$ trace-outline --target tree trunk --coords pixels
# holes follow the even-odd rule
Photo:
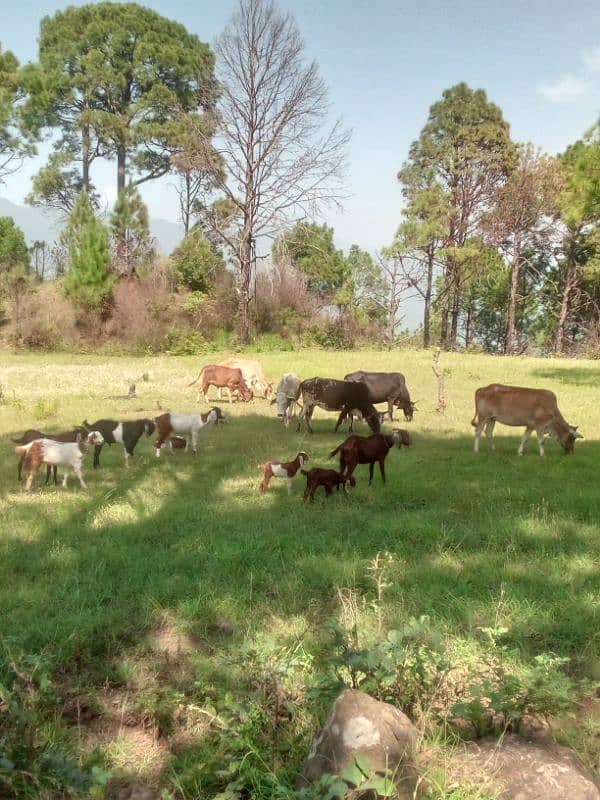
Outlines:
[[[473,309],[471,304],[469,304],[466,315],[465,326],[465,348],[469,348],[471,341],[471,322]]]
[[[117,149],[117,165],[118,169],[117,182],[118,193],[119,195],[124,191],[126,183],[126,152],[124,146],[119,146]]]
[[[431,331],[431,323],[430,319],[431,315],[431,303],[433,279],[433,248],[430,246],[428,254],[426,289],[424,297],[423,332],[423,344],[424,348],[430,347]]]
[[[562,354],[564,350],[565,327],[571,310],[571,301],[574,289],[576,288],[578,277],[578,273],[577,265],[571,257],[568,264],[568,271],[562,298],[555,341],[555,354]]]
[[[186,238],[189,232],[191,212],[190,194],[191,192],[191,179],[190,172],[188,169],[185,174],[185,195],[183,219],[184,225],[184,234]]]
[[[251,273],[252,265],[252,255],[251,238],[249,234],[244,234],[241,244],[240,251],[240,270],[241,274],[239,298],[239,339],[241,344],[248,344],[250,337],[250,326],[249,313]]]
[[[521,260],[520,255],[520,246],[517,244],[515,248],[511,273],[511,281],[507,317],[506,341],[504,353],[510,355],[514,354],[516,341],[516,312],[518,288],[520,273]]]
[[[456,348],[458,336],[458,325],[460,310],[460,291],[459,276],[457,270],[455,272],[453,284],[452,303],[452,311],[451,326],[449,342],[450,349],[453,350]]]
[[[82,185],[85,192],[89,194],[90,184],[89,174],[90,164],[90,137],[89,126],[85,125],[83,129],[82,134]]]

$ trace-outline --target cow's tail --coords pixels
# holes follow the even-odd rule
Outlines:
[[[332,451],[329,454],[329,458],[333,458],[341,449],[343,443],[342,443]]]
[[[200,371],[196,379],[194,379],[189,385],[188,383],[188,387],[193,385],[199,381],[202,375],[205,368],[205,366],[203,366]]]
[[[477,427],[478,423],[478,415],[476,410],[474,417],[471,421],[471,425],[474,427]]]

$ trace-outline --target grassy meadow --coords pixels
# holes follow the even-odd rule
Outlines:
[[[309,452],[311,466],[334,466],[327,454],[346,436],[333,434],[335,415],[316,409],[313,435],[284,428],[265,399],[223,408],[230,413],[229,424],[200,431],[197,457],[179,450],[156,459],[151,440],[140,439],[131,469],[125,470],[122,446],[104,447],[99,471],[91,468],[91,453],[84,464],[87,492],[71,477],[69,489],[44,487],[41,469],[28,496],[17,483],[12,440],[30,426],[56,432],[88,419],[154,417],[158,407],[185,412],[197,409],[195,387],[187,388],[202,366],[222,356],[152,358],[2,354],[0,376],[6,402],[0,406],[0,433],[4,455],[0,467],[0,678],[34,717],[46,740],[83,763],[163,788],[165,797],[213,797],[241,772],[222,775],[227,725],[245,732],[234,747],[245,764],[290,786],[327,704],[310,691],[325,678],[332,655],[332,620],[364,647],[415,618],[442,636],[455,671],[484,673],[486,629],[500,631],[509,662],[524,670],[542,653],[568,659],[561,668],[575,682],[577,699],[600,680],[600,365],[596,362],[442,354],[448,406],[444,416],[435,412],[437,389],[429,352],[304,352],[259,354],[266,375],[276,383],[283,372],[336,377],[357,369],[401,371],[419,408],[412,423],[400,423],[413,435],[413,446],[389,453],[385,487],[378,473],[369,488],[366,466],[356,469],[357,489],[303,505],[304,478],[297,477],[291,497],[276,479],[267,495],[260,494],[257,462]],[[585,435],[570,458],[551,440],[542,459],[533,436],[521,459],[516,454],[521,430],[496,426],[496,452],[490,452],[483,436],[478,457],[473,452],[473,390],[494,381],[553,389],[565,418]],[[287,716],[271,720],[273,697],[283,692]],[[132,381],[138,385],[135,400],[120,399]],[[24,691],[27,674],[36,690]],[[424,722],[435,738],[441,729]],[[243,705],[253,697],[252,713]]]

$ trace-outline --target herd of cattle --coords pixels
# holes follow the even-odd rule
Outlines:
[[[375,464],[379,464],[383,482],[385,478],[384,462],[392,446],[410,445],[410,437],[406,431],[395,429],[391,435],[381,434],[381,425],[387,414],[392,422],[394,408],[402,409],[405,420],[412,421],[416,407],[402,374],[360,371],[347,374],[343,380],[316,377],[304,380],[291,373],[285,374],[274,392],[258,361],[231,358],[221,364],[205,366],[190,386],[198,382],[207,403],[209,388],[227,389],[230,404],[236,399],[247,403],[259,394],[277,406],[277,414],[287,426],[296,421],[298,431],[303,423],[312,434],[311,420],[315,407],[339,412],[335,432],[346,419],[352,432],[354,418],[363,418],[373,433],[368,437],[351,435],[329,455],[340,455],[340,471],[318,468],[302,469],[309,457],[303,450],[288,462],[271,460],[258,465],[263,474],[261,489],[265,492],[272,477],[286,479],[289,491],[293,477],[299,472],[308,479],[304,499],[313,499],[317,487],[323,486],[327,495],[335,488],[355,486],[354,471],[358,464],[369,464],[371,484]],[[58,465],[65,468],[63,486],[67,485],[69,467],[78,478],[82,488],[86,488],[81,471],[82,460],[90,448],[94,447],[94,467],[99,467],[102,446],[118,443],[124,445],[126,466],[140,437],[157,433],[155,452],[158,458],[163,447],[191,449],[196,454],[198,432],[207,425],[225,422],[225,413],[215,405],[207,413],[195,414],[165,412],[154,418],[122,421],[103,419],[81,425],[65,433],[53,435],[30,429],[14,441],[17,445],[19,481],[24,468],[27,473],[26,489],[30,491],[35,472],[45,463],[47,484],[53,472],[56,485]],[[567,454],[573,453],[575,440],[582,437],[576,427],[567,423],[558,408],[556,397],[551,391],[494,384],[475,391],[475,415],[471,423],[475,429],[475,452],[479,451],[479,441],[483,430],[493,450],[493,432],[496,422],[526,428],[517,451],[520,456],[532,432],[536,432],[541,456],[544,456],[544,438],[548,435],[556,439]],[[387,403],[387,411],[378,411],[376,404]]]

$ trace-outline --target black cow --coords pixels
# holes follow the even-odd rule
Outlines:
[[[129,467],[129,458],[133,456],[134,449],[140,437],[144,434],[151,436],[155,430],[155,423],[149,419],[143,419],[131,420],[122,422],[108,419],[102,419],[90,424],[84,421],[83,425],[87,431],[99,431],[102,435],[106,444],[111,445],[115,443],[122,443],[125,449],[125,465]],[[95,445],[93,465],[95,469],[100,466],[100,455],[103,445]]]
[[[380,430],[380,422],[378,412],[370,401],[368,387],[363,383],[316,377],[302,381],[299,387],[297,399],[302,396],[303,407],[298,419],[298,430],[304,417],[308,430],[312,433],[310,422],[315,406],[331,411],[341,411],[335,427],[336,432],[343,419],[355,409],[359,410],[373,432],[377,434]]]
[[[393,421],[393,407],[402,408],[406,420],[411,422],[416,405],[411,399],[406,384],[405,377],[400,373],[387,373],[359,371],[346,375],[344,381],[361,382],[367,386],[369,393],[369,399],[372,404],[387,402],[390,421]]]

